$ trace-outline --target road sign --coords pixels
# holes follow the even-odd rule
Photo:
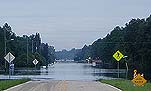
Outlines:
[[[120,61],[123,57],[124,55],[118,50],[117,52],[113,54],[113,57],[118,61]]]
[[[4,59],[8,61],[8,63],[11,63],[15,58],[10,52],[3,58],[6,58]]]
[[[14,69],[14,64],[10,64],[10,69]]]
[[[144,77],[139,74],[137,74],[137,76],[132,80],[131,80],[135,85],[139,86],[143,86],[147,81]]]
[[[39,61],[36,60],[36,58],[33,62],[34,65],[37,65]]]

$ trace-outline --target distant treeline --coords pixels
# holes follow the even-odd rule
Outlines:
[[[10,26],[6,23],[5,23],[3,27],[0,27],[0,68],[3,69],[4,67],[5,59],[4,61],[5,51],[5,41],[6,43],[6,53],[10,52],[16,57],[14,61],[13,62],[15,65],[15,67],[32,67],[34,66],[32,62],[35,58],[36,59],[39,61],[38,66],[45,65],[54,61],[55,59],[54,55],[55,51],[54,47],[52,46],[50,46],[46,43],[41,43],[41,38],[39,33],[36,33],[34,36],[33,34],[29,36],[25,35],[22,36],[24,37],[16,36],[16,35],[12,30]],[[8,67],[8,62],[7,65]],[[6,38],[5,36],[6,34]]]
[[[59,60],[74,60],[75,55],[79,52],[80,49],[76,49],[74,48],[68,51],[67,50],[57,51],[55,54],[56,59]]]
[[[133,73],[132,69],[137,69],[139,73],[144,73],[144,74],[147,79],[151,79],[151,16],[146,19],[133,19],[128,23],[125,24],[125,27],[120,27],[118,26],[113,29],[105,38],[101,38],[96,41],[91,45],[87,46],[85,45],[81,50],[79,53],[77,53],[74,59],[77,60],[83,60],[89,58],[87,57],[91,57],[93,59],[97,59],[102,60],[103,64],[104,64],[104,68],[117,68],[117,61],[111,56],[118,50],[120,50],[124,55],[128,56],[126,60],[127,60],[129,68],[132,70],[128,72]],[[125,59],[122,59],[120,62],[120,68],[125,68]],[[132,78],[132,75],[131,76]]]

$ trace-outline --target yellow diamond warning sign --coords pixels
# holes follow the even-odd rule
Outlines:
[[[146,79],[145,81],[145,78],[139,74],[137,74],[137,76],[132,80],[131,80],[135,85],[140,86],[144,85],[147,81]]]
[[[118,61],[120,61],[123,57],[124,55],[118,50],[117,52],[113,54],[113,57]]]

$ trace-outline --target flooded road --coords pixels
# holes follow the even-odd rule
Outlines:
[[[11,76],[11,79],[27,78],[31,78],[33,80],[26,83],[7,89],[6,91],[101,91],[122,91],[112,86],[95,81],[93,80],[102,79],[112,79],[114,74],[117,74],[117,70],[113,69],[98,69],[91,67],[91,64],[79,63],[57,63],[47,68],[42,68],[39,70],[25,70],[19,69],[15,71],[15,75]],[[8,78],[8,76],[4,75],[0,75],[0,78]],[[121,72],[125,72],[123,71],[121,70]]]
[[[86,81],[89,80],[93,81],[91,80],[104,79],[111,79],[115,76],[116,78],[117,70],[118,69],[99,69],[91,67],[91,64],[81,63],[57,63],[52,66],[51,66],[46,69],[47,68],[42,68],[39,70],[15,70],[15,74],[11,76],[11,79],[26,78],[30,78],[35,80],[39,79],[40,80],[46,79],[57,80],[82,80]],[[4,75],[0,75],[0,78],[3,79],[8,79],[8,76]],[[125,74],[125,70],[120,70],[121,73]]]

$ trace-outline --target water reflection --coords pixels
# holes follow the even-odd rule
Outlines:
[[[28,70],[19,69],[15,71],[15,75],[13,76],[11,76],[12,79],[17,78],[28,77],[34,79],[46,79],[63,80],[89,80],[106,79],[110,79],[117,76],[117,69],[100,69],[92,68],[90,64],[80,63],[57,63],[55,64],[53,65],[55,66],[50,66],[47,68],[42,68],[39,70],[32,69]],[[2,78],[6,78],[8,77],[4,75],[0,75],[1,80]],[[125,70],[120,70],[121,75],[122,74],[125,74]]]

